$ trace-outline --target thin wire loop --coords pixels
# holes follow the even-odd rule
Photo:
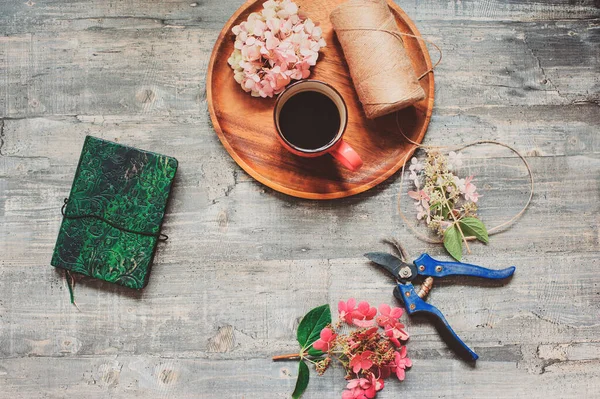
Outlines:
[[[524,156],[518,150],[507,144],[492,140],[482,140],[476,141],[460,146],[428,146],[420,144],[412,140],[405,135],[399,124],[398,117],[398,113],[396,113],[396,121],[398,129],[404,138],[410,143],[418,148],[431,149],[452,149],[457,152],[476,145],[490,144],[504,147],[510,150],[518,156],[524,164],[527,170],[530,183],[530,192],[527,201],[520,211],[507,221],[488,229],[488,235],[493,235],[503,231],[519,219],[525,212],[529,206],[533,198],[534,192],[534,180],[531,168]],[[404,174],[406,162],[410,153],[409,151],[404,159],[401,172],[400,189],[400,193],[398,196],[397,206],[399,214],[406,225],[412,232],[416,236],[423,241],[434,244],[439,244],[444,242],[440,239],[433,239],[418,232],[413,224],[409,222],[401,207],[402,191],[404,180]],[[464,239],[472,241],[477,238],[473,236],[469,236]]]

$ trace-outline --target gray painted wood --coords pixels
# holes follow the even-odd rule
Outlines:
[[[395,235],[415,255],[424,251],[444,258],[441,247],[420,242],[403,225],[396,210],[399,176],[358,197],[326,202],[301,201],[276,193],[249,178],[228,156],[210,126],[205,97],[205,74],[211,49],[222,25],[240,4],[241,0],[144,2],[136,0],[95,2],[74,1],[5,1],[0,4],[0,398],[146,397],[207,398],[284,398],[292,391],[296,371],[294,362],[272,363],[270,356],[295,351],[295,328],[300,317],[312,307],[352,296],[375,303],[394,303],[391,280],[361,259],[362,252],[386,249],[380,239]],[[517,275],[504,287],[470,279],[437,281],[430,298],[446,315],[457,332],[482,356],[474,368],[455,358],[431,325],[420,319],[405,319],[412,337],[408,346],[414,365],[403,384],[391,380],[378,397],[532,398],[545,397],[597,397],[600,386],[600,210],[600,12],[597,1],[463,1],[400,2],[422,32],[445,50],[444,60],[436,72],[436,104],[426,143],[457,145],[479,139],[503,140],[528,155],[536,178],[536,197],[526,215],[508,231],[493,237],[488,246],[476,244],[466,260],[491,267],[517,266]],[[62,275],[48,265],[60,222],[59,207],[69,188],[86,133],[178,157],[181,164],[164,228],[171,239],[159,249],[148,288],[139,293],[89,279],[80,280],[75,292],[82,313],[70,305]],[[508,219],[527,198],[526,171],[507,149],[484,145],[469,151],[465,173],[475,173],[482,191],[481,216],[489,226]],[[320,378],[313,374],[306,398],[340,397],[344,378],[338,368]]]

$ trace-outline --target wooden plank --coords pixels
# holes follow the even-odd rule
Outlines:
[[[400,235],[421,248],[427,248],[405,229],[396,210],[398,186],[387,185],[361,196],[334,204],[322,204],[295,202],[286,197],[266,191],[260,184],[250,181],[234,184],[230,190],[224,186],[222,196],[210,201],[206,187],[213,184],[192,172],[188,181],[184,168],[175,192],[176,198],[165,221],[165,232],[171,236],[169,260],[185,262],[191,254],[216,259],[259,259],[352,257],[369,249],[385,236]],[[538,176],[536,200],[517,226],[508,233],[495,236],[491,245],[478,247],[478,252],[490,254],[504,250],[527,251],[533,248],[567,251],[596,251],[598,228],[596,216],[598,199],[597,171],[600,159],[577,157],[551,157],[532,160],[534,171],[546,169],[549,175]],[[38,255],[44,255],[53,246],[60,219],[59,209],[63,198],[68,195],[69,177],[73,172],[73,168],[61,168],[61,173],[43,181],[35,177],[27,177],[6,181],[2,196],[4,219],[0,234],[9,257],[17,259],[29,252],[28,246],[16,245],[25,238],[29,244],[44,245]],[[482,190],[486,202],[482,202],[481,217],[491,226],[507,220],[519,210],[527,197],[526,178],[520,166],[513,161],[513,169],[507,169],[519,177],[500,178],[499,169],[474,167],[483,182],[487,180],[490,188]],[[553,231],[540,230],[539,219],[552,219]],[[231,246],[226,252],[215,250],[224,240]],[[571,180],[558,181],[550,177],[551,173]],[[590,176],[579,175],[580,168],[592,171]],[[25,217],[38,221],[33,231],[29,221]],[[574,184],[580,187],[576,192],[570,189]],[[194,248],[189,248],[190,241],[195,243]]]
[[[111,139],[121,136],[123,142],[175,156],[181,163],[174,199],[165,227],[174,237],[168,248],[173,248],[174,259],[185,261],[189,248],[179,255],[196,237],[202,237],[196,250],[197,256],[214,256],[220,259],[236,256],[242,259],[257,250],[256,259],[279,259],[281,255],[306,257],[354,256],[367,250],[383,236],[393,234],[408,235],[395,209],[399,181],[398,177],[365,195],[338,202],[315,203],[308,201],[295,202],[283,195],[273,194],[238,170],[220,146],[213,133],[194,135],[188,140],[189,124],[178,125],[177,120],[152,122],[142,117],[128,121],[121,118],[104,120],[95,124],[83,123],[74,117],[59,121],[37,118],[29,120],[6,121],[4,152],[7,156],[5,177],[4,211],[7,238],[15,241],[30,233],[28,222],[21,217],[28,216],[44,221],[42,237],[45,245],[53,245],[60,218],[58,210],[69,190],[70,180],[77,162],[84,133]],[[589,245],[596,240],[597,228],[592,217],[598,200],[597,175],[580,175],[581,168],[598,171],[598,157],[594,150],[596,141],[592,126],[582,130],[580,123],[563,136],[552,135],[554,141],[546,141],[546,136],[536,137],[539,130],[550,131],[559,129],[560,119],[537,122],[526,113],[520,131],[518,124],[510,138],[521,141],[525,150],[558,155],[530,159],[537,181],[537,200],[517,227],[508,234],[493,240],[490,253],[501,248],[526,249],[533,245],[543,248],[551,244],[563,249],[594,250]],[[525,201],[527,194],[527,181],[524,168],[507,150],[481,146],[478,155],[497,158],[493,163],[487,158],[473,160],[467,172],[477,174],[483,190],[482,215],[490,226],[509,219]],[[548,214],[557,227],[556,243],[530,231]],[[449,130],[429,132],[435,137],[479,133],[476,129],[461,124]],[[236,243],[226,254],[214,249],[224,238]],[[373,236],[357,244],[345,237],[358,235]],[[593,151],[587,155],[575,155],[580,147]],[[581,191],[569,190],[573,183],[580,185]],[[163,140],[162,131],[170,133],[168,143]],[[19,158],[24,154],[33,157],[34,161]],[[564,143],[571,133],[573,144]],[[542,146],[528,147],[527,143],[538,143]],[[312,243],[315,234],[323,239]],[[338,220],[349,219],[344,225],[339,225]],[[596,117],[592,109],[589,124]],[[511,142],[501,135],[494,138]],[[498,112],[496,120],[502,119],[502,112]],[[283,209],[275,204],[283,200]],[[307,218],[316,209],[319,214]],[[256,244],[274,241],[268,245]],[[511,130],[508,124],[503,130]]]
[[[237,8],[243,4],[243,0],[234,0],[203,2],[197,1],[165,1],[140,4],[136,1],[104,2],[90,7],[88,2],[75,0],[64,2],[10,2],[3,5],[4,12],[0,15],[0,34],[16,34],[30,31],[33,26],[48,31],[64,31],[111,27],[115,25],[125,25],[133,29],[148,26],[212,26],[219,29]],[[542,2],[530,2],[490,0],[481,1],[473,0],[465,0],[448,2],[407,0],[397,3],[416,21],[502,21],[520,21],[589,20],[600,18],[600,12],[594,0],[579,1],[575,4],[567,0],[557,0]]]
[[[109,396],[141,398],[149,396],[159,398],[175,397],[180,398],[287,398],[293,389],[296,372],[294,362],[273,363],[268,360],[251,358],[238,361],[197,359],[178,359],[149,356],[104,356],[88,358],[32,358],[8,359],[0,368],[9,388],[8,394],[21,394],[25,397],[39,398],[43,397],[60,398],[73,396],[77,397],[98,398]],[[599,375],[597,362],[575,361],[561,361],[546,365],[542,374],[525,372],[516,361],[488,362],[480,361],[475,369],[451,360],[422,360],[416,362],[412,370],[408,371],[405,382],[390,379],[377,397],[386,398],[401,397],[414,398],[448,396],[510,398],[521,397],[526,387],[537,387],[530,397],[539,398],[552,396],[559,392],[563,398],[594,397]],[[313,374],[307,391],[303,398],[341,397],[344,379],[340,372],[320,377]],[[38,389],[49,381],[60,381],[60,388],[54,391],[41,393]],[[238,380],[239,384],[231,384],[232,379]],[[74,374],[67,370],[78,370]]]
[[[392,294],[394,282],[362,258],[325,260],[255,261],[246,264],[212,261],[183,263],[156,262],[150,284],[142,293],[136,293],[106,283],[85,279],[76,288],[76,297],[82,313],[71,305],[60,273],[49,267],[31,266],[10,263],[2,269],[2,316],[0,354],[5,358],[34,356],[39,357],[152,354],[170,357],[199,357],[238,359],[259,355],[267,359],[278,353],[288,353],[296,349],[295,330],[299,318],[311,308],[329,302],[335,312],[337,301],[354,297],[378,305],[382,303],[397,304]],[[450,279],[437,281],[429,300],[442,310],[459,335],[480,354],[484,361],[500,361],[509,356],[519,361],[526,361],[520,347],[551,343],[586,342],[599,330],[597,287],[599,283],[597,254],[562,256],[562,262],[578,266],[578,276],[572,277],[572,271],[553,261],[556,253],[539,251],[529,256],[513,256],[491,261],[489,255],[470,256],[470,261],[496,268],[517,265],[517,273],[510,282],[495,284],[475,279]],[[454,355],[425,318],[403,318],[411,335],[409,346],[416,359],[454,359]],[[223,327],[237,338],[222,350],[216,350],[214,340],[226,333]],[[40,286],[34,298],[26,297],[31,280],[49,282]],[[557,349],[545,348],[542,359],[557,355]],[[38,297],[53,305],[40,308]],[[585,360],[598,358],[591,351]]]
[[[75,37],[72,32],[40,32],[0,37],[0,58],[4,83],[0,88],[0,107],[4,116],[13,118],[49,115],[200,115],[205,113],[205,77],[208,57],[219,30],[201,28],[179,29],[171,27],[131,29],[127,28],[80,30]],[[597,105],[600,95],[599,69],[590,66],[599,64],[600,44],[596,23],[575,20],[563,22],[506,24],[497,22],[478,22],[465,26],[450,21],[422,27],[422,34],[440,45],[444,52],[444,61],[436,70],[436,105],[437,109],[505,106],[562,105],[585,102]]]
[[[164,115],[199,114],[204,100],[204,77],[207,61],[216,32],[199,30],[193,32],[177,29],[140,31],[132,30],[84,31],[75,37],[69,32],[50,34],[29,34],[0,38],[0,59],[5,58],[3,72],[5,83],[0,90],[0,96],[3,100],[3,117],[28,117],[47,114],[60,115],[89,114],[157,114]]]

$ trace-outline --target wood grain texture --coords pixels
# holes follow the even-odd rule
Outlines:
[[[434,257],[446,258],[442,249],[414,239],[396,214],[399,175],[366,192],[350,198],[323,202],[295,199],[266,188],[241,170],[223,148],[211,126],[205,94],[206,71],[212,47],[224,23],[244,1],[240,0],[143,2],[136,0],[94,2],[69,1],[0,2],[0,398],[286,398],[293,389],[296,370],[294,363],[271,363],[270,356],[294,351],[297,320],[311,307],[353,297],[377,303],[394,303],[391,280],[362,260],[362,252],[387,249],[379,240],[390,235],[399,238],[414,256],[426,250]],[[492,267],[518,266],[515,277],[506,285],[491,286],[476,280],[437,280],[429,300],[445,313],[453,328],[482,356],[474,369],[457,360],[429,323],[421,319],[404,319],[412,336],[408,348],[414,364],[403,384],[391,380],[378,398],[447,398],[595,398],[600,388],[600,105],[600,12],[595,1],[436,1],[399,1],[423,35],[439,44],[446,54],[436,73],[436,102],[425,143],[456,144],[481,139],[502,140],[528,155],[536,178],[536,193],[531,208],[511,230],[492,237],[489,246],[474,244],[467,261]],[[148,288],[138,293],[93,280],[80,281],[75,290],[82,313],[70,305],[63,278],[48,265],[60,223],[61,200],[67,195],[86,133],[174,156],[181,162],[164,230],[171,238],[158,250]],[[524,167],[506,149],[484,146],[468,151],[465,173],[475,173],[482,191],[481,216],[489,226],[510,217],[527,197]],[[344,378],[338,368],[322,377],[312,374],[306,398],[340,398]]]
[[[339,91],[345,102],[348,110],[348,120],[343,139],[355,149],[364,162],[360,171],[350,171],[341,166],[330,155],[313,158],[302,158],[288,152],[278,141],[274,124],[273,111],[275,99],[254,98],[242,90],[232,78],[232,71],[227,62],[234,48],[231,28],[246,20],[249,14],[261,11],[263,1],[257,0],[245,4],[227,21],[216,42],[207,71],[207,100],[213,126],[227,151],[246,172],[265,185],[278,191],[296,197],[314,199],[336,199],[358,194],[371,188],[384,181],[399,170],[415,149],[397,133],[395,114],[371,120],[367,118],[354,88],[341,46],[334,32],[329,15],[343,0],[318,0],[298,1],[299,6],[315,21],[319,21],[327,46],[321,50],[318,63],[312,69],[310,78],[325,82]],[[417,142],[421,142],[427,130],[433,108],[435,91],[432,73],[428,74],[419,82],[426,93],[426,98],[398,112],[398,122],[406,136]],[[430,69],[432,65],[425,43],[411,37],[404,37],[405,49],[418,76]],[[395,18],[400,32],[416,36],[420,35],[414,24],[398,6],[390,1],[390,11]]]

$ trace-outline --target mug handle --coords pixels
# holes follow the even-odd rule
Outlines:
[[[330,153],[333,157],[339,161],[343,166],[352,171],[357,171],[363,165],[363,161],[353,148],[343,140],[340,140],[339,144],[333,147]]]

